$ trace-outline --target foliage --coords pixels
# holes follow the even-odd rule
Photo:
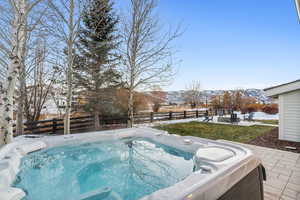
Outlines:
[[[240,110],[242,113],[246,113],[255,112],[261,110],[261,104],[257,104],[255,98],[249,97],[244,97],[242,100],[242,101],[241,105]]]
[[[227,90],[223,95],[223,108],[227,110],[233,109],[232,108],[232,96]]]
[[[218,139],[224,139],[226,140],[245,143],[250,141],[258,136],[262,135],[270,131],[275,127],[263,126],[253,126],[245,127],[247,126],[227,125],[217,124],[197,122],[191,122],[187,123],[183,123],[164,125],[155,128],[165,130],[172,134],[176,134],[186,136],[188,135],[217,140]]]
[[[79,42],[77,45],[79,52],[76,57],[75,62],[74,77],[76,86],[86,98],[86,103],[85,107],[86,111],[90,112],[97,116],[101,113],[105,112],[103,108],[103,103],[108,106],[114,98],[113,92],[113,88],[120,86],[120,80],[121,76],[117,70],[116,67],[118,63],[118,57],[115,52],[119,42],[119,37],[116,32],[118,20],[113,10],[113,3],[109,0],[89,0],[84,8],[82,17],[83,25],[81,28],[79,36]]]
[[[243,99],[242,94],[240,90],[236,90],[233,94],[232,96],[234,97],[232,97],[233,101],[233,110],[241,110],[243,102]]]
[[[279,121],[277,120],[255,120],[255,121],[263,123],[268,124],[278,125],[279,123]]]
[[[242,92],[239,90],[235,90],[237,91],[227,91],[222,95],[217,95],[212,97],[211,100],[210,106],[214,109],[219,110],[219,109],[240,111],[244,113],[254,112],[262,109],[262,105],[257,103],[256,104],[256,99],[252,97],[242,96]]]
[[[257,110],[257,106],[256,108],[255,104],[251,104],[247,105],[241,109],[242,114],[254,112],[258,111]]]
[[[152,108],[153,112],[159,112],[159,110],[161,106],[161,105],[158,101],[154,101],[153,104]]]
[[[128,111],[128,103],[129,91],[125,89],[118,89],[116,95],[116,106],[120,111],[120,113],[126,114]],[[134,113],[138,113],[139,111],[146,110],[148,109],[149,97],[143,94],[144,93],[135,92],[133,96],[134,96],[133,101],[133,111]]]
[[[149,96],[149,100],[152,105],[152,108],[153,112],[158,112],[160,109],[163,102],[165,102],[166,98],[166,93],[162,91],[158,90],[156,91],[151,91]]]
[[[210,104],[212,108],[218,110],[216,109],[220,109],[223,108],[221,96],[219,95],[215,95],[217,96],[213,96],[211,100],[211,103]]]
[[[119,114],[120,110],[115,106],[115,103],[117,98],[116,93],[116,89],[114,88],[102,88],[97,90],[101,94],[95,95],[92,93],[88,93],[88,91],[83,91],[81,92],[79,97],[78,98],[80,99],[77,106],[74,108],[77,108],[77,112],[80,111],[87,113],[86,112],[93,114],[109,116],[113,116],[114,115]]]
[[[278,104],[268,104],[270,105],[265,105],[262,109],[262,111],[268,114],[277,114],[278,112]]]

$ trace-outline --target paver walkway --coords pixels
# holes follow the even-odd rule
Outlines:
[[[267,180],[264,184],[264,190],[265,200],[300,200],[300,154],[268,148],[251,145],[241,144],[252,150],[256,155],[262,159],[263,164],[266,169],[267,176]]]

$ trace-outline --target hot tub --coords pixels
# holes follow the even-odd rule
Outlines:
[[[33,138],[19,137],[12,143],[0,149],[0,200],[34,200],[38,199],[49,200],[162,200],[184,200],[245,199],[258,200],[263,199],[263,187],[262,182],[265,177],[264,170],[259,159],[253,156],[251,151],[238,145],[223,141],[215,141],[188,136],[184,137],[154,129],[146,128],[134,128],[118,130],[86,133],[64,136],[49,136]]]

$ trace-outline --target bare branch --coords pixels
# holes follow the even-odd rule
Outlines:
[[[173,68],[174,63],[172,60],[172,56],[174,53],[171,43],[181,35],[180,28],[178,27],[173,31],[163,32],[164,28],[159,25],[159,19],[154,16],[154,14],[157,4],[156,0],[131,0],[130,15],[129,17],[123,17],[122,34],[124,42],[123,46],[121,46],[120,52],[122,55],[124,78],[129,91],[128,107],[130,108],[128,114],[130,118],[130,126],[132,126],[133,118],[132,110],[133,102],[132,104],[134,91],[143,88],[144,89],[159,85],[168,84],[174,75]]]

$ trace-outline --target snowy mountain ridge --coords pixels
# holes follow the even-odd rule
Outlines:
[[[267,104],[272,102],[272,100],[268,97],[266,95],[264,91],[260,89],[244,89],[246,90],[241,90],[242,96],[248,97],[252,97],[256,99],[258,103],[265,103]],[[178,91],[167,91],[166,94],[166,101],[169,103],[173,103],[180,104],[184,103],[184,95],[186,91],[187,90],[180,90]],[[207,97],[208,101],[214,96],[221,95],[223,95],[226,91],[230,93],[236,92],[233,90],[206,90],[202,91],[202,97],[204,101]]]

